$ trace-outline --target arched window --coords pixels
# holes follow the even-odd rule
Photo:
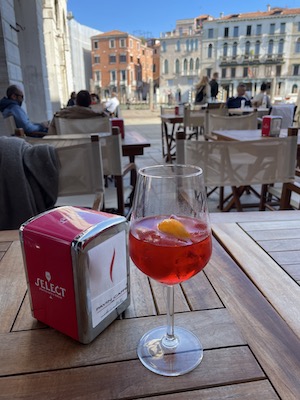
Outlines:
[[[259,56],[260,52],[260,41],[258,41],[260,40],[256,41],[255,46],[255,55]]]
[[[176,59],[175,64],[175,73],[178,74],[180,73],[180,63],[178,59]]]
[[[186,40],[186,51],[189,51],[190,44],[189,40]]]
[[[176,51],[180,51],[180,40],[178,40],[176,44]]]
[[[250,41],[247,41],[245,44],[245,53],[246,55],[250,55],[250,44],[251,46]]]
[[[269,55],[273,54],[274,41],[271,39],[268,44],[268,53]]]
[[[198,39],[195,39],[194,43],[195,47],[195,50],[198,50]]]
[[[166,52],[166,42],[165,41],[163,42],[162,43],[161,47],[163,52]]]
[[[295,51],[296,53],[300,53],[300,38],[298,38],[295,45]]]
[[[190,41],[190,48],[192,52],[194,48],[194,42],[192,38]]]
[[[200,68],[200,62],[199,58],[197,58],[195,64],[195,68],[197,72]]]
[[[188,68],[188,64],[187,59],[184,59],[183,65],[184,73],[187,73]]]
[[[209,44],[208,49],[208,53],[207,57],[210,58],[212,58],[212,54],[213,46],[212,44]]]
[[[223,56],[225,56],[225,58],[228,54],[228,44],[226,43],[224,43],[223,48]]]
[[[167,74],[168,74],[169,71],[167,70],[169,70],[168,61],[169,60],[164,60],[164,73]]]
[[[232,56],[235,57],[237,56],[237,42],[235,42],[233,43],[232,52]]]
[[[297,84],[294,84],[292,87],[292,93],[294,93],[294,94],[298,92],[298,88]]]
[[[194,70],[194,61],[191,57],[189,64],[189,70],[192,71]]]
[[[278,54],[281,54],[282,56],[284,49],[284,39],[280,39],[278,46]]]

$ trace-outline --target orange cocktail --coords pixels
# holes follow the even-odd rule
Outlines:
[[[177,284],[190,278],[203,269],[209,260],[211,255],[212,249],[211,236],[206,223],[203,223],[201,220],[189,217],[165,216],[153,216],[137,220],[132,223],[130,232],[129,241],[130,255],[133,261],[140,270],[150,277],[162,283],[169,285]]]

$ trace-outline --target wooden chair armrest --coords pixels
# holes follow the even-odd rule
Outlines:
[[[95,195],[94,203],[93,204],[92,209],[97,211],[101,211],[102,207],[103,209],[104,199],[104,195],[103,191],[98,191],[100,192],[96,192]]]
[[[121,175],[125,176],[129,173],[135,170],[136,172],[136,167],[135,163],[130,163],[126,164],[123,168],[123,172],[122,170],[123,174]]]

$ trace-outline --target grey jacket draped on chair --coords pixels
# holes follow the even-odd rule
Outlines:
[[[22,223],[31,217],[40,213],[54,206],[58,193],[59,164],[55,149],[54,147],[46,144],[32,146],[24,140],[16,137],[0,137],[0,229],[18,229]]]

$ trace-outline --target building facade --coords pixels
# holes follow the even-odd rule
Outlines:
[[[144,44],[141,39],[135,37],[127,33],[119,31],[112,31],[91,37],[92,45],[92,62],[93,80],[95,88],[95,92],[103,99],[109,97],[112,92],[117,92],[120,102],[125,102],[129,99],[141,100],[145,100],[149,93],[150,84],[153,79],[153,49]]]
[[[89,90],[90,92],[94,92],[95,88],[92,81],[92,69],[91,50],[92,52],[91,43],[91,37],[103,33],[102,32],[80,24],[76,21],[71,12],[69,12],[67,17],[68,21],[72,65],[73,81],[73,91],[77,92],[81,90]]]
[[[189,101],[193,98],[192,89],[201,76],[206,75],[211,77],[213,72],[219,72],[219,78],[221,92],[219,98],[224,101],[229,96],[235,95],[238,83],[242,81],[246,84],[249,95],[254,96],[259,90],[262,82],[267,82],[272,100],[287,101],[295,101],[300,87],[300,9],[274,8],[269,7],[263,12],[236,14],[225,16],[221,14],[219,18],[214,18],[210,16],[201,16],[192,20],[188,20],[185,28],[181,27],[181,21],[177,21],[175,32],[165,34],[161,39],[161,82],[160,89],[161,93],[175,92],[179,84],[184,92],[183,101]],[[164,95],[161,100],[165,102]]]
[[[47,121],[53,117],[53,113],[62,107],[68,99],[70,91],[73,86],[72,79],[70,50],[66,14],[66,0],[0,0],[0,97],[6,96],[6,90],[9,85],[16,84],[21,87],[25,95],[23,106],[27,112],[31,120],[35,122]],[[4,123],[0,114],[0,133],[5,134]]]

